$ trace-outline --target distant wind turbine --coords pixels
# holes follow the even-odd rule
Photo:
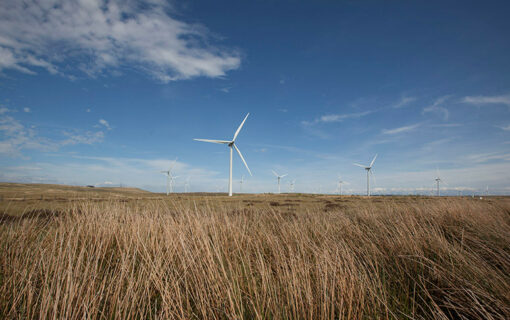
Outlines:
[[[288,175],[289,174],[279,175],[273,170],[272,169],[273,174],[277,177],[278,185],[278,194],[280,194],[280,182],[281,178],[282,178]]]
[[[289,189],[291,190],[288,190],[292,193],[294,192],[295,180],[293,180],[290,182],[290,186],[289,184],[290,188]]]
[[[169,191],[173,193],[173,180],[179,177],[177,176],[173,176],[172,174],[172,170],[175,165],[177,158],[172,162],[172,163],[169,168],[169,169],[165,171],[162,171],[160,172],[166,175],[167,184],[166,185],[166,195],[169,195]]]
[[[225,140],[221,140],[199,139],[195,139],[193,140],[200,141],[227,145],[230,149],[230,154],[229,177],[229,183],[228,187],[229,191],[229,196],[232,196],[232,173],[233,153],[233,149],[235,149],[239,155],[250,175],[252,175],[252,174],[245,160],[237,146],[236,147],[235,141],[240,131],[249,115],[249,113],[248,113],[240,125],[235,133],[233,138],[231,141]]]
[[[338,176],[338,190],[340,195],[342,195],[342,183],[343,183],[345,182],[341,180],[341,176]]]
[[[240,184],[240,191],[242,194],[243,190],[244,176],[245,175],[242,175],[240,182],[239,180]]]
[[[355,165],[365,169],[367,172],[367,196],[370,196],[370,180],[369,175],[373,173],[372,172],[371,170],[377,157],[377,153],[371,162],[370,165],[366,166],[361,164],[355,163],[353,164]]]
[[[435,180],[436,182],[436,195],[439,196],[440,196],[440,183],[444,183],[444,184],[448,185],[447,183],[440,178],[439,169],[436,169],[437,176]]]

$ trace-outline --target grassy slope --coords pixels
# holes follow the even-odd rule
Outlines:
[[[164,195],[120,190],[98,190],[26,185],[0,185],[4,215],[9,217],[0,226],[0,317],[115,318],[302,318],[313,319],[340,318],[352,319],[369,318],[487,318],[506,319],[510,317],[510,202],[503,197],[480,201],[468,198],[380,197],[371,198],[299,195],[242,195],[231,198],[217,195]]]

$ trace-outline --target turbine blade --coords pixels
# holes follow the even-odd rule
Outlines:
[[[252,174],[243,156],[238,148],[234,143],[233,145],[234,147],[237,152],[242,160],[244,164],[251,176],[252,176]]]
[[[281,176],[279,177],[282,178],[288,175],[289,174],[286,174]]]
[[[365,169],[367,167],[365,166],[357,163],[353,163],[353,165],[360,167]]]
[[[235,141],[237,136],[239,133],[245,122],[249,115],[249,113],[248,113],[240,125],[235,133],[233,138],[232,141]]]
[[[372,167],[378,155],[376,154],[371,163],[370,162],[370,167]]]
[[[219,140],[203,139],[193,139],[196,141],[208,142],[212,143],[223,144],[228,144],[232,142],[233,141]]]
[[[273,170],[271,170],[273,174],[277,177],[279,177],[279,175]]]
[[[177,156],[175,159],[171,164],[168,170],[169,173],[171,170],[172,170],[176,163],[177,159]]]

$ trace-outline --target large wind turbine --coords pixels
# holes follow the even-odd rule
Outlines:
[[[354,163],[354,165],[358,166],[365,169],[367,172],[367,196],[370,196],[370,182],[369,175],[372,174],[371,170],[377,157],[377,153],[369,165],[370,166],[361,165],[363,164]]]
[[[279,175],[273,170],[272,169],[273,174],[277,177],[278,185],[278,194],[280,194],[280,182],[281,178],[282,178],[288,175],[289,174]]]
[[[229,178],[229,187],[228,185],[229,192],[229,196],[232,196],[232,171],[233,153],[233,149],[235,149],[239,155],[245,166],[250,174],[251,176],[252,174],[245,160],[237,146],[235,145],[235,141],[240,131],[249,115],[249,113],[248,113],[240,125],[235,133],[233,138],[231,141],[225,140],[221,140],[199,139],[195,139],[193,140],[200,141],[227,145],[230,149],[230,155]]]
[[[169,191],[173,193],[173,180],[177,178],[179,176],[173,176],[172,173],[172,169],[174,166],[177,160],[177,157],[170,166],[168,170],[164,171],[161,171],[161,173],[165,174],[167,178],[166,191],[166,195],[169,195]]]

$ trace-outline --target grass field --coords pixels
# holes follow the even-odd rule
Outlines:
[[[510,319],[510,197],[490,197],[482,200],[465,197],[363,197],[319,195],[238,195],[231,198],[217,194],[174,194],[168,197],[135,189],[105,188],[86,188],[46,185],[0,184],[0,318],[119,319],[387,319]]]

